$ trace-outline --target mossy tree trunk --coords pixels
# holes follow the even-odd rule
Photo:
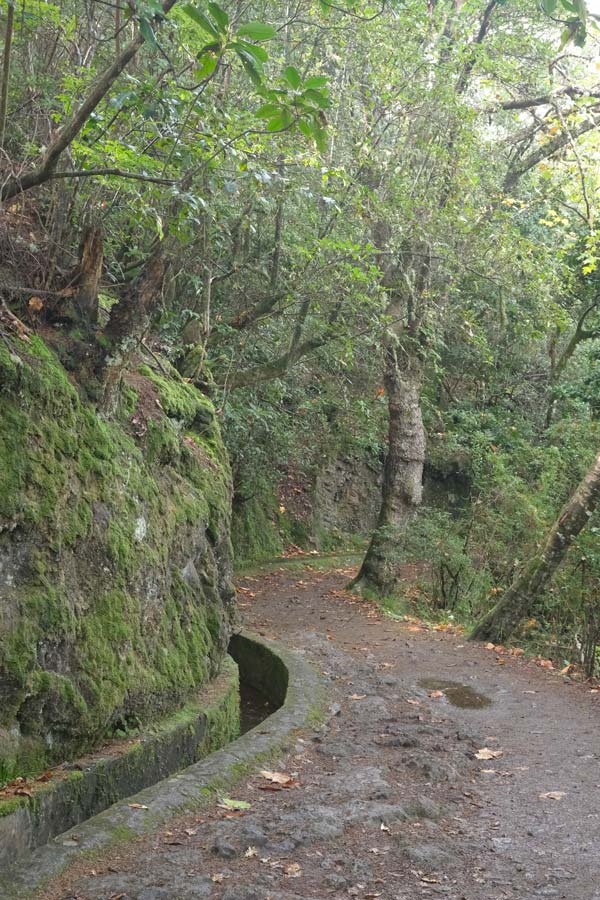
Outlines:
[[[383,472],[382,497],[378,521],[360,570],[352,586],[358,590],[370,590],[380,595],[388,594],[394,589],[397,578],[395,562],[398,542],[420,506],[422,497],[422,481],[426,440],[421,411],[422,364],[419,353],[401,348],[393,338],[385,349],[384,384],[388,401],[389,416],[388,425],[388,449]]]
[[[577,536],[587,524],[600,498],[600,452],[593,464],[568,501],[547,535],[542,550],[527,562],[518,574],[510,587],[493,609],[482,619],[470,635],[470,640],[486,640],[496,642],[507,639],[516,629],[524,617],[530,613],[537,598],[546,588]]]

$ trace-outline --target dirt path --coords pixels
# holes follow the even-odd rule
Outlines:
[[[559,898],[594,900],[600,899],[600,810],[600,695],[517,658],[498,662],[495,654],[444,633],[414,630],[377,614],[370,605],[353,601],[343,590],[348,572],[292,574],[285,570],[243,581],[240,597],[244,619],[250,627],[303,653],[323,671],[331,686],[331,716],[326,724],[299,739],[292,753],[272,768],[293,776],[299,786],[272,792],[265,777],[253,776],[232,793],[251,804],[248,810],[233,814],[215,807],[115,853],[95,865],[83,862],[42,895],[48,900],[190,900],[281,900],[358,898],[388,900],[445,897],[455,900]],[[491,700],[488,706],[458,708],[425,679],[454,681]],[[484,746],[503,755],[481,762],[474,754]],[[539,797],[556,791],[559,799]]]

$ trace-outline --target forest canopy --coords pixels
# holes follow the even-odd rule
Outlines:
[[[126,374],[143,365],[193,386],[214,401],[233,470],[233,535],[239,562],[279,553],[286,546],[367,550],[353,587],[400,610],[414,604],[428,615],[488,623],[475,634],[495,641],[518,635],[568,661],[576,655],[592,671],[600,628],[595,602],[600,578],[595,511],[599,400],[599,190],[600,63],[596,11],[581,0],[416,0],[372,3],[288,2],[217,3],[2,0],[3,61],[0,81],[1,265],[0,336],[18,367],[34,334],[43,335],[100,419],[128,415]],[[333,521],[322,505],[337,464],[363,509]],[[421,576],[408,593],[398,579],[404,562],[419,561]]]

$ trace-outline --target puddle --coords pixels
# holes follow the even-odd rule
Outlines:
[[[443,692],[450,704],[457,707],[465,709],[474,709],[483,708],[491,705],[492,701],[487,697],[477,692],[467,685],[458,682],[429,678],[418,681],[419,686],[420,686],[432,691],[438,690]]]

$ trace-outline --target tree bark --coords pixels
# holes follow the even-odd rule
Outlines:
[[[600,498],[600,453],[598,453],[593,464],[568,501],[547,535],[542,550],[528,561],[518,574],[510,587],[493,609],[481,620],[470,635],[470,640],[504,641],[512,635],[524,617],[530,613],[537,598],[545,590],[577,536],[587,524]]]
[[[91,225],[84,230],[80,251],[80,258],[76,282],[77,290],[74,299],[78,313],[86,326],[95,325],[98,319],[98,295],[103,263],[103,240],[101,228]]]
[[[155,319],[162,297],[167,268],[162,243],[159,243],[149,258],[142,271],[136,279],[125,291],[118,304],[113,307],[104,333],[104,337],[107,347],[100,362],[98,373],[101,385],[100,408],[107,414],[113,414],[118,406],[119,390],[123,372],[127,366],[132,355]]]
[[[9,0],[7,12],[2,69],[2,81],[0,89],[0,149],[4,149],[7,113],[8,95],[10,76],[12,43],[14,26],[14,0]]]
[[[357,578],[351,586],[360,591],[371,591],[384,596],[394,590],[397,580],[397,548],[403,532],[415,516],[422,500],[422,481],[426,440],[421,411],[420,399],[423,376],[421,359],[418,353],[407,351],[391,342],[386,347],[384,381],[389,406],[388,448],[383,471],[382,500],[377,524]]]

